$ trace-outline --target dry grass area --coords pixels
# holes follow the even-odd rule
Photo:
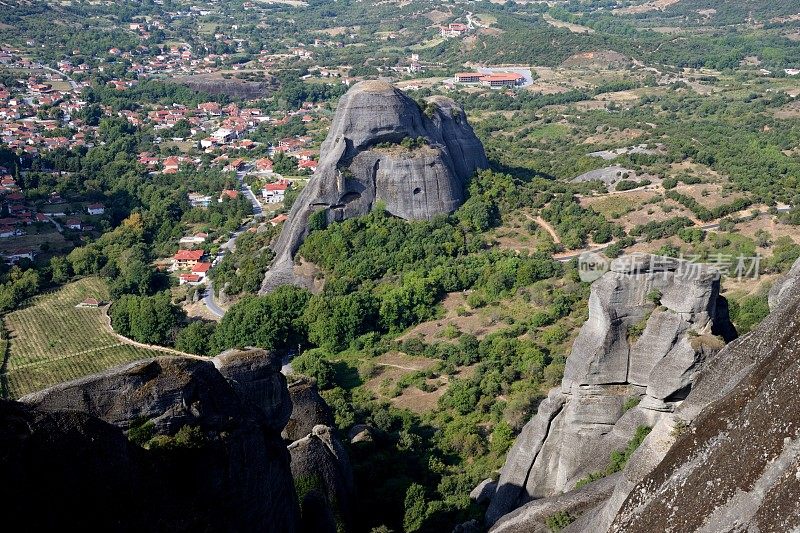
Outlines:
[[[73,245],[69,242],[59,233],[53,228],[51,232],[49,227],[47,232],[38,234],[32,233],[17,237],[11,237],[0,240],[0,252],[9,252],[21,249],[32,249],[40,252],[42,244],[48,244],[50,252],[57,252],[61,251],[66,252],[72,249]],[[35,231],[30,226],[26,231]]]
[[[442,331],[449,326],[454,326],[463,333],[469,333],[481,338],[494,331],[501,329],[505,325],[494,317],[485,314],[486,309],[471,310],[466,303],[466,293],[449,293],[441,303],[446,313],[442,318],[422,323],[416,326],[406,333],[402,338],[408,338],[420,335],[425,343],[431,343],[443,340]],[[464,316],[458,316],[459,309]]]
[[[562,63],[562,67],[569,67],[610,69],[624,65],[630,61],[628,57],[618,52],[611,50],[601,50],[579,53],[568,58]]]
[[[706,181],[710,181],[714,182],[727,180],[725,178],[709,167],[705,165],[686,160],[686,161],[671,164],[669,176],[680,177],[681,174],[687,174],[701,178]]]
[[[403,377],[414,372],[428,370],[437,364],[438,360],[421,357],[414,357],[400,352],[390,352],[373,360],[376,366],[375,373],[371,379],[364,384],[365,388],[380,398],[389,400],[396,407],[410,410],[417,413],[422,413],[430,411],[436,408],[440,397],[445,393],[451,378],[446,375],[424,380],[431,390],[427,393],[412,385],[404,388],[400,394],[394,397],[388,394]],[[468,377],[474,372],[475,366],[459,368],[454,376],[459,378]]]
[[[627,90],[601,94],[595,97],[596,100],[618,103],[624,103],[637,101],[641,98],[637,90]]]
[[[757,231],[762,230],[766,231],[770,236],[772,241],[780,237],[787,236],[791,238],[796,242],[800,243],[800,226],[796,226],[780,223],[777,218],[765,212],[765,208],[762,205],[761,209],[762,213],[758,218],[741,223],[736,225],[736,232],[742,235],[754,239]],[[751,212],[754,207],[745,211],[745,213]],[[766,251],[761,250],[763,254]]]
[[[337,36],[342,35],[348,32],[356,33],[360,30],[360,26],[355,26],[350,28],[343,26],[338,26],[340,27],[335,27],[319,30],[319,32],[330,36]]]
[[[773,113],[774,117],[778,119],[784,120],[800,118],[800,102],[796,101],[787,104],[777,109]]]
[[[654,196],[653,192],[646,190],[634,190],[623,194],[610,194],[594,196],[588,196],[580,198],[580,202],[581,206],[586,208],[591,207],[608,218],[613,218],[631,208],[637,209],[641,207],[643,203],[650,199]]]
[[[435,24],[440,24],[445,21],[452,16],[452,12],[448,11],[440,11],[435,9],[423,15]]]
[[[622,226],[627,231],[638,225],[642,225],[654,221],[665,221],[676,216],[685,216],[697,222],[693,214],[687,209],[673,201],[668,199],[659,204],[650,204],[644,203],[654,196],[654,190],[643,189],[629,192],[603,196],[582,198],[581,205],[585,207],[592,207],[614,222]],[[653,243],[648,243],[646,248],[653,248]]]
[[[668,7],[679,2],[681,0],[653,0],[639,5],[616,9],[612,10],[612,13],[622,15],[639,14],[659,10],[663,10]]]
[[[701,205],[709,209],[712,209],[721,205],[728,204],[739,198],[746,196],[740,192],[726,191],[723,183],[703,183],[691,185],[679,184],[674,190],[681,194],[692,197]]]
[[[626,128],[623,130],[614,130],[593,135],[586,138],[583,142],[585,144],[599,144],[618,143],[624,141],[634,141],[640,138],[646,134],[644,130],[633,128]]]
[[[437,378],[427,380],[428,384],[437,388],[430,392],[425,392],[415,387],[408,387],[398,396],[390,400],[394,406],[403,409],[407,409],[413,412],[420,413],[429,412],[436,408],[440,397],[445,393],[451,378],[448,376],[441,376]],[[469,378],[475,370],[475,366],[459,368],[455,375],[456,378]]]
[[[106,283],[97,278],[87,278],[69,284],[54,292],[35,297],[28,307],[9,313],[4,320],[8,341],[6,373],[3,377],[10,397],[15,398],[60,382],[77,378],[107,369],[124,363],[164,354],[160,351],[143,348],[123,342],[107,328],[105,310],[101,308],[75,308],[77,304],[89,297],[107,300],[109,296]]]
[[[596,31],[594,29],[584,26],[567,22],[562,21],[555,19],[548,14],[544,14],[543,17],[546,22],[550,25],[558,28],[562,28],[567,29],[573,33],[588,34],[594,33]]]
[[[202,320],[218,322],[222,319],[210,312],[207,307],[202,301],[181,306],[187,314],[187,317],[192,320]]]

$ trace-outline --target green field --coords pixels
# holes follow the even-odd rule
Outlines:
[[[97,308],[78,308],[74,306],[89,297],[108,300],[108,288],[102,280],[95,278],[87,278],[67,285],[54,292],[37,297],[26,307],[8,314],[4,319],[6,341],[0,347],[8,351],[6,371],[2,378],[2,392],[4,396],[15,398],[60,382],[73,379],[116,366],[127,362],[159,355],[159,351],[142,348],[123,342],[109,331],[106,325],[105,310]]]

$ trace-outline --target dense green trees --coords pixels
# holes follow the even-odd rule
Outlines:
[[[348,294],[330,294],[327,290],[326,293],[312,297],[304,313],[304,320],[308,325],[308,340],[313,344],[333,351],[337,351],[347,348],[355,339],[360,334],[374,328],[376,323],[378,303],[374,296],[365,290]]]
[[[116,332],[142,343],[167,345],[173,342],[179,326],[185,315],[183,311],[172,303],[170,293],[165,291],[152,296],[146,296],[124,295],[114,302],[111,308],[110,313],[112,324]]]
[[[40,276],[36,270],[32,269],[24,270],[14,265],[5,277],[7,281],[0,285],[0,312],[6,312],[12,310],[27,299],[33,296],[39,291],[41,283]]]
[[[196,320],[191,322],[177,333],[175,340],[175,346],[178,350],[198,355],[217,355],[214,348],[212,336],[215,330],[215,325],[211,323]]]
[[[610,223],[601,215],[590,209],[584,209],[572,194],[562,194],[555,197],[541,212],[543,218],[554,225],[565,247],[572,249],[577,249],[585,247],[587,243],[587,236],[591,237],[593,242],[600,244],[608,242],[615,236],[622,236],[622,229]]]
[[[217,352],[230,348],[252,346],[268,349],[294,349],[307,342],[307,327],[303,319],[303,314],[311,295],[308,291],[291,286],[283,286],[268,295],[256,297],[249,296],[242,299],[228,310],[216,329],[213,341]]]

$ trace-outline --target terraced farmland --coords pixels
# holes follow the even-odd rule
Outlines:
[[[2,377],[2,392],[9,397],[15,398],[60,382],[80,377],[124,363],[163,354],[161,351],[135,346],[117,337],[108,329],[104,310],[99,308],[75,308],[77,304],[90,296],[102,300],[108,298],[108,288],[102,280],[95,278],[87,278],[67,285],[54,292],[37,297],[25,308],[8,314],[4,320],[6,341],[0,342],[0,350],[7,343],[7,357],[6,372]]]

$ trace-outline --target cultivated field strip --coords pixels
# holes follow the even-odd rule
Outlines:
[[[108,296],[108,290],[104,282],[96,278],[88,278],[67,285],[54,292],[37,297],[27,307],[7,315],[4,322],[10,345],[6,376],[10,396],[15,398],[62,381],[73,379],[128,362],[157,355],[161,352],[125,343],[108,331],[103,308],[75,308],[77,304],[89,297],[106,300]]]

